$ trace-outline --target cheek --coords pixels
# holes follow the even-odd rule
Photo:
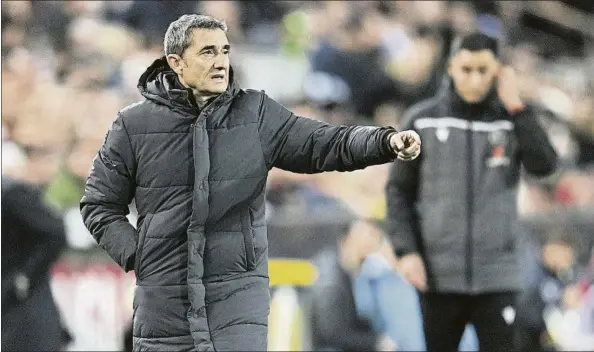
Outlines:
[[[491,88],[493,83],[494,83],[494,79],[495,77],[491,75],[484,75],[481,81],[480,87],[476,87],[479,89],[484,93],[486,93]]]
[[[454,75],[453,80],[458,90],[463,91],[467,89],[467,85],[468,78],[467,80],[467,75],[463,74],[464,73],[461,73]]]
[[[184,74],[184,78],[188,81],[192,81],[194,82],[199,81],[203,79],[205,75],[205,71],[203,63],[202,63],[198,61],[195,61],[188,65],[188,69],[186,73]]]

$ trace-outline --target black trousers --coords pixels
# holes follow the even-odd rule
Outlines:
[[[479,351],[492,352],[504,352],[515,351],[514,340],[514,328],[516,296],[516,292],[502,292],[476,295],[437,293],[424,293],[421,297],[421,302],[424,330],[428,352],[457,352],[461,338],[467,323],[472,323],[475,328],[479,342]]]

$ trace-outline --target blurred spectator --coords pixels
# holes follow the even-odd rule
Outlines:
[[[481,349],[492,351],[505,351],[513,349],[513,332],[515,295],[520,286],[516,256],[516,241],[514,237],[515,193],[519,178],[520,164],[531,174],[544,177],[554,172],[557,162],[555,152],[531,110],[522,102],[513,69],[500,66],[498,42],[494,39],[477,33],[464,36],[452,53],[447,70],[452,82],[435,98],[418,104],[407,113],[403,128],[415,128],[423,137],[423,152],[420,158],[408,166],[395,161],[387,188],[388,218],[395,248],[401,256],[401,267],[405,277],[421,291],[425,334],[428,351],[452,351],[456,349],[466,324],[471,321],[476,329]]]
[[[314,337],[314,348],[324,350],[336,350],[341,351],[379,349],[417,351],[425,350],[425,346],[420,308],[417,294],[412,286],[401,279],[397,271],[397,261],[392,249],[377,224],[369,220],[357,220],[351,226],[348,232],[338,239],[338,246],[325,248],[313,260],[320,273],[313,288],[312,324]],[[474,330],[470,328],[465,332],[460,345],[460,351],[469,351],[478,349]]]
[[[356,113],[368,118],[372,117],[376,108],[387,101],[404,102],[406,98],[403,94],[403,87],[386,74],[385,65],[385,57],[380,34],[374,15],[369,11],[363,14],[358,13],[356,9],[349,9],[344,21],[336,23],[336,27],[328,37],[322,39],[319,45],[311,55],[311,79],[320,80],[325,77],[333,86],[339,87],[342,94],[331,99],[336,103],[351,105]],[[318,100],[322,99],[319,85],[312,85],[311,89],[305,92],[313,99]],[[327,94],[333,91],[328,90]]]
[[[386,334],[397,345],[397,350],[408,351],[422,351],[426,350],[420,304],[417,292],[411,284],[405,281],[398,271],[398,264],[392,248],[383,233],[377,233],[381,229],[371,221],[356,223],[351,231],[371,232],[373,236],[382,238],[378,249],[366,257],[361,265],[360,272],[354,283],[354,292],[358,315],[369,318],[375,331]],[[460,343],[459,351],[470,351],[477,350],[478,346],[476,335],[472,326],[467,326]]]
[[[286,2],[265,0],[265,1],[244,0],[235,2],[241,14],[239,21],[240,27],[249,43],[263,45],[273,45],[278,42],[280,38],[276,29],[288,9]]]
[[[22,169],[26,161],[26,157],[23,151],[18,144],[13,141],[11,136],[12,130],[12,122],[7,118],[2,118],[2,170],[3,174],[14,176],[19,175],[17,170]]]
[[[59,257],[66,245],[63,220],[44,205],[41,191],[32,186],[3,176],[2,181],[2,337],[2,350],[40,350],[53,351],[62,350],[69,341],[68,333],[62,327],[60,315],[54,302],[50,288],[49,271],[52,265]]]
[[[186,13],[195,13],[198,5],[201,1],[185,1],[175,0],[163,1],[153,0],[143,1],[133,0],[130,5],[118,11],[112,11],[112,19],[121,21],[132,29],[141,34],[144,38],[146,46],[150,46],[156,43],[163,44],[164,34],[170,23]]]
[[[312,261],[318,269],[319,275],[312,288],[312,316],[313,348],[317,350],[338,351],[357,351],[366,350],[393,351],[396,347],[391,339],[385,334],[375,331],[371,321],[358,315],[354,294],[355,281],[360,272],[362,264],[366,257],[379,250],[383,239],[377,230],[370,231],[364,223],[356,222],[349,231],[339,238],[336,246],[327,248],[321,251]],[[394,258],[384,258],[389,261],[394,262]]]
[[[200,13],[208,14],[216,18],[224,19],[228,29],[227,36],[231,45],[238,44],[244,41],[245,38],[241,24],[241,20],[245,19],[245,16],[240,17],[240,9],[244,1],[218,1],[208,0],[206,1],[200,1],[198,8]]]
[[[573,234],[555,230],[543,246],[538,267],[527,286],[522,292],[518,300],[517,315],[518,346],[519,351],[543,351],[552,349],[550,340],[547,336],[547,330],[544,313],[552,307],[562,307],[564,303],[564,292],[568,292],[572,285],[576,283],[578,275],[576,263],[575,247],[577,243]]]

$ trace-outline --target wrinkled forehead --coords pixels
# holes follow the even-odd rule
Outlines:
[[[221,48],[230,45],[226,34],[223,30],[219,29],[207,29],[197,28],[192,31],[191,42],[190,47],[194,48],[211,47],[216,47]]]
[[[464,49],[456,53],[451,60],[452,65],[479,67],[489,67],[496,66],[499,62],[492,51],[490,50],[471,51]]]

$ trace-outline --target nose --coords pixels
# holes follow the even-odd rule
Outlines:
[[[214,68],[217,69],[226,69],[228,66],[228,56],[223,54],[218,54],[220,55],[217,55],[214,61]]]
[[[473,89],[477,89],[481,87],[483,83],[483,79],[482,75],[477,72],[475,72],[471,74],[470,81],[470,85]]]

